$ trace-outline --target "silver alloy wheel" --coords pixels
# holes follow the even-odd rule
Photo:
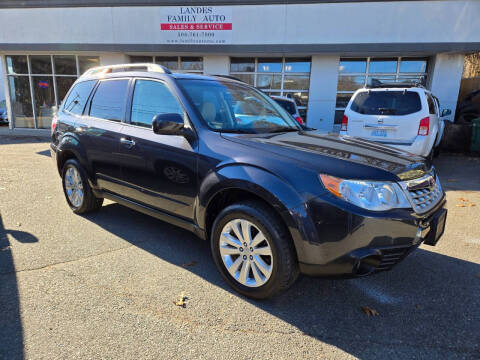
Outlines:
[[[219,248],[223,263],[230,274],[234,278],[243,285],[250,287],[257,287],[261,286],[267,282],[272,274],[273,262],[273,256],[269,242],[261,230],[248,220],[242,219],[234,219],[227,223],[222,230],[219,241]]]
[[[78,208],[82,205],[84,197],[83,187],[83,183],[79,171],[73,166],[69,166],[65,174],[65,187],[66,193],[70,202],[74,207]]]

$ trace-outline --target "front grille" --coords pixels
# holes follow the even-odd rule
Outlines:
[[[410,246],[405,247],[401,247],[389,248],[381,249],[382,257],[381,255],[380,263],[376,266],[375,271],[384,271],[389,270],[396,264],[402,260],[409,252],[413,248]]]
[[[415,212],[420,214],[428,211],[434,207],[439,202],[443,195],[443,191],[440,183],[438,177],[431,174],[429,174],[418,179],[411,180],[400,183],[401,187],[404,189]]]

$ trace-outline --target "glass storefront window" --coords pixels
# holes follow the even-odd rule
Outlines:
[[[230,57],[230,74],[235,77],[247,83],[260,89],[270,96],[284,96],[295,99],[299,110],[305,120],[308,102],[310,79],[311,59],[302,57],[279,58],[277,57],[261,58],[239,57]]]
[[[296,72],[309,73],[310,69],[311,63],[309,59],[301,58],[286,58],[285,61],[285,72]]]
[[[153,56],[130,56],[130,63],[153,63]]]
[[[338,84],[337,89],[339,91],[353,91],[363,87],[365,84],[365,76],[340,76],[338,80]]]
[[[281,89],[281,75],[262,74],[257,76],[257,88],[262,89]]]
[[[398,82],[411,83],[415,83],[420,84],[424,86],[426,86],[426,75],[400,75],[398,78]]]
[[[293,92],[284,94],[286,96],[294,99],[298,107],[307,107],[308,103],[308,97],[309,97],[307,92]]]
[[[166,67],[171,70],[177,70],[178,68],[178,58],[176,57],[155,57],[155,63]]]
[[[53,76],[32,76],[32,79],[34,95],[35,109],[37,121],[37,128],[50,128],[51,124],[51,120],[53,116],[56,107],[54,91],[53,84]]]
[[[56,85],[59,104],[60,105],[68,92],[70,88],[76,80],[78,78],[74,77],[56,77]]]
[[[339,63],[339,73],[343,74],[344,73],[365,73],[366,69],[367,59],[341,59]]]
[[[34,74],[52,74],[51,56],[47,55],[32,55],[31,57],[30,55],[31,73]]]
[[[254,79],[255,75],[253,74],[235,74],[231,76],[233,76],[236,78],[237,78],[242,81],[243,81],[248,84],[254,86]]]
[[[258,61],[258,72],[282,72],[282,59],[280,58],[259,58]]]
[[[6,59],[7,67],[9,75],[10,74],[28,74],[28,70],[27,57],[28,56],[22,55],[18,56],[7,56]]]
[[[199,57],[181,57],[181,70],[203,70],[203,58]]]
[[[309,75],[286,75],[284,76],[283,87],[284,89],[293,90],[308,90],[309,88],[309,83],[310,79]]]
[[[255,70],[255,59],[253,58],[231,58],[230,69],[231,72],[254,72]]]
[[[35,128],[33,113],[29,80],[28,76],[15,76],[9,75],[8,78],[12,113],[14,120],[15,127],[22,128]]]
[[[78,56],[79,69],[79,73],[80,75],[87,71],[89,69],[95,67],[100,66],[100,61],[99,57],[91,56]]]
[[[403,73],[419,73],[426,72],[427,70],[427,60],[425,59],[406,58],[402,58],[400,64],[400,72]]]
[[[352,95],[353,94],[349,93],[347,94],[337,94],[336,101],[336,107],[339,108],[346,108],[347,105]]]
[[[336,109],[335,124],[340,123],[343,112],[350,98],[356,90],[366,85],[386,83],[401,82],[419,83],[425,86],[427,78],[428,59],[424,58],[407,57],[387,58],[344,58],[340,59],[339,66],[336,105]]]
[[[57,74],[66,75],[77,75],[77,68],[75,56],[66,55],[64,56],[59,56],[55,55],[54,58],[55,73]]]
[[[12,112],[13,126],[20,128],[50,128],[51,120],[56,109],[60,104],[72,85],[77,80],[77,74],[81,74],[90,68],[100,65],[100,58],[96,56],[56,55],[6,55],[7,72]],[[22,76],[15,75],[22,73]]]
[[[395,82],[396,77],[394,75],[390,76],[382,75],[380,76],[372,75],[367,77],[367,84],[370,85],[375,85],[383,83],[391,83]]]
[[[395,73],[397,68],[397,59],[372,59],[371,61],[370,59],[369,69],[369,73]]]

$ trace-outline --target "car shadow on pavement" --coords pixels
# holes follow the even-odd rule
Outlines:
[[[33,243],[39,241],[36,237],[29,233],[22,231],[5,229],[1,215],[0,216],[0,359],[22,359],[24,356],[22,321],[20,315],[20,307],[18,285],[13,256],[8,235],[16,241],[23,243]]]
[[[432,252],[421,247],[391,271],[360,279],[340,280],[312,278],[301,276],[293,287],[284,294],[265,301],[254,301],[237,294],[225,283],[216,269],[211,256],[208,242],[200,240],[188,232],[116,204],[108,204],[99,212],[84,217],[106,230],[165,261],[178,266],[193,260],[198,262],[194,266],[182,268],[193,273],[245,301],[294,326],[305,335],[337,347],[350,354],[362,359],[392,358],[448,358],[452,356],[473,357],[480,352],[480,266],[474,263]],[[361,310],[365,305],[379,312],[379,316],[368,316]],[[152,234],[158,234],[158,239],[152,239]]]

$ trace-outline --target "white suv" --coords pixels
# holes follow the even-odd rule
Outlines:
[[[403,84],[392,84],[376,88],[363,88],[356,91],[350,100],[345,110],[342,120],[340,134],[358,137],[388,145],[419,155],[431,158],[440,142],[443,134],[444,124],[441,117],[451,114],[451,110],[443,110],[441,116],[439,112],[439,101],[431,92],[420,86],[410,86]]]

